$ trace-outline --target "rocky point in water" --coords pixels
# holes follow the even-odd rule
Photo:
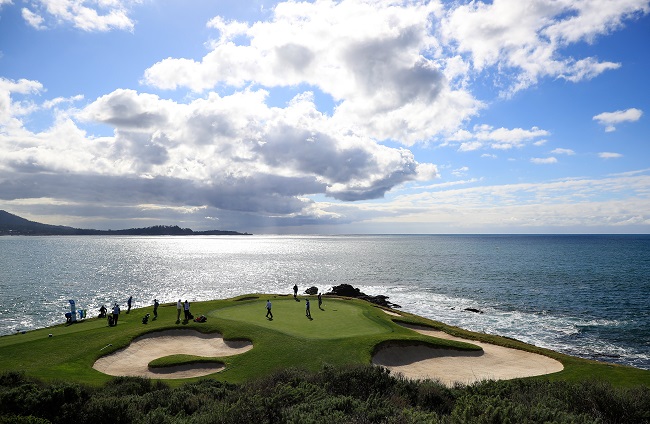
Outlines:
[[[401,308],[401,306],[388,301],[388,296],[380,295],[373,296],[367,295],[358,289],[348,284],[339,284],[341,285],[334,286],[331,291],[326,293],[326,295],[335,295],[345,297],[352,297],[361,299],[384,307],[395,308]]]
[[[314,286],[312,286],[305,290],[305,294],[312,295],[317,295],[318,293],[318,288]]]

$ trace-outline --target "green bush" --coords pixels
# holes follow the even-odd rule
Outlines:
[[[372,366],[334,367],[328,365],[317,372],[294,369],[285,369],[275,374],[239,385],[219,382],[208,378],[172,388],[163,383],[139,378],[115,378],[103,387],[95,388],[63,382],[44,383],[13,372],[0,374],[0,423],[59,424],[74,422],[96,422],[156,424],[179,423],[195,424],[212,423],[234,424],[243,422],[268,423],[426,423],[441,424],[464,423],[629,423],[650,424],[650,387],[617,388],[599,381],[572,382],[531,379],[504,381],[486,381],[463,387],[448,388],[435,381],[411,381],[392,375],[384,369]]]
[[[5,416],[0,416],[0,424],[50,424],[50,421],[45,419],[32,416],[24,416],[9,415]]]
[[[452,390],[438,382],[430,381],[424,381],[416,385],[417,389],[417,397],[415,403],[416,406],[424,410],[437,412],[446,415],[452,412],[454,405],[454,396]]]

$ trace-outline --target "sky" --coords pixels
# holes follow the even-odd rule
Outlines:
[[[261,234],[468,233],[650,233],[650,0],[363,1],[117,0],[0,0],[0,209],[40,222],[81,228],[118,229],[170,224],[196,230],[223,229]]]

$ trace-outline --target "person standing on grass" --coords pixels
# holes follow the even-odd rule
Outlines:
[[[113,324],[114,326],[117,325],[118,320],[120,312],[119,304],[115,303],[112,313],[113,313]]]
[[[318,301],[318,305],[319,309],[322,309],[322,293],[318,293],[318,297],[317,295]]]
[[[306,316],[309,318],[311,318],[310,309],[310,303],[309,299],[306,299]]]
[[[267,312],[266,317],[271,319],[271,320],[273,319],[273,315],[271,311],[272,305],[270,301],[271,300],[267,300],[266,306]]]
[[[190,305],[187,299],[184,303],[184,312],[185,320],[188,321],[189,321],[190,317]]]
[[[125,313],[129,314],[131,309],[132,303],[132,297],[131,295],[127,301],[127,312]]]
[[[296,283],[293,287],[294,295],[294,299],[298,298],[297,297],[298,287]]]
[[[154,298],[154,305],[153,310],[154,318],[153,318],[154,320],[157,319],[158,313],[157,314],[159,303],[156,298],[155,300]]]
[[[180,317],[181,311],[183,307],[181,299],[179,299],[177,303],[177,323],[180,322]]]

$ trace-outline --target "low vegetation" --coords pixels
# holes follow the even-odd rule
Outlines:
[[[44,383],[15,372],[0,374],[0,423],[68,423],[72,422],[151,423],[283,423],[502,423],[650,423],[650,391],[649,387],[616,388],[602,381],[571,382],[535,380],[487,381],[469,386],[449,388],[432,381],[415,382],[391,375],[385,369],[368,365],[339,367],[324,366],[317,372],[294,368],[286,368],[268,376],[237,385],[210,379],[205,379],[175,387],[156,381],[130,377],[115,378],[100,388],[65,382]]]

